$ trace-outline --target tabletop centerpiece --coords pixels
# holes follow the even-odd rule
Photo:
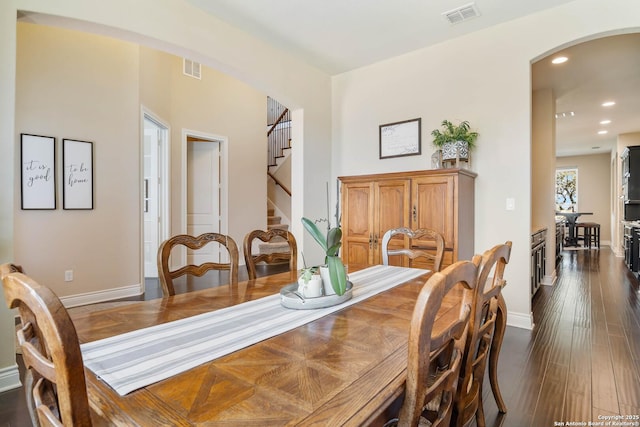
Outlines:
[[[347,291],[347,277],[344,265],[338,253],[341,246],[342,231],[340,227],[332,227],[328,224],[328,230],[326,236],[322,233],[314,222],[304,216],[301,220],[305,228],[314,239],[321,247],[325,253],[325,266],[320,266],[320,272],[323,279],[325,295],[335,294],[341,296]]]

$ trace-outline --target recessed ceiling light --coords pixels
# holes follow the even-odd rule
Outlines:
[[[598,131],[598,134],[603,135],[603,134],[607,134],[609,132],[606,130],[602,130]]]
[[[602,104],[603,107],[607,107],[615,105],[615,102],[613,101],[607,101]]]
[[[568,58],[564,56],[560,56],[555,58],[551,61],[553,64],[561,64],[569,60],[568,59]]]
[[[555,117],[556,119],[561,118],[571,117],[575,116],[575,112],[571,111],[567,112],[560,112],[555,114]]]
[[[601,125],[606,125],[611,123],[611,120],[603,120],[599,122]]]

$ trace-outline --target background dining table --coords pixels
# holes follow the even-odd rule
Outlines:
[[[564,216],[566,219],[569,232],[564,245],[573,247],[578,246],[578,238],[576,230],[576,226],[577,220],[580,216],[585,215],[593,215],[593,212],[564,212],[556,211],[556,216]]]
[[[408,330],[417,295],[431,273],[424,274],[386,291],[309,323],[122,396],[100,379],[90,369],[85,369],[90,404],[93,411],[109,425],[182,426],[222,424],[227,425],[362,425],[379,416],[384,409],[402,395],[406,374]],[[74,316],[73,319],[81,344],[239,304],[278,293],[283,286],[294,281],[295,277],[288,272],[239,283],[236,287],[226,285]],[[460,296],[446,299],[438,315],[440,322],[453,315]],[[496,376],[500,338],[490,364],[492,386]],[[505,334],[506,310],[500,310],[497,335]]]

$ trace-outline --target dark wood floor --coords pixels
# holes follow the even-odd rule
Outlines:
[[[487,426],[550,426],[581,422],[587,423],[600,421],[599,416],[619,415],[635,418],[634,422],[640,422],[640,360],[640,289],[637,280],[624,265],[622,258],[616,258],[608,247],[600,250],[584,250],[564,251],[558,270],[558,281],[554,287],[541,287],[533,300],[534,331],[508,327],[499,362],[499,375],[502,392],[508,408],[507,414],[500,416],[488,386],[484,391],[485,411]]]
[[[598,416],[619,415],[631,417],[640,416],[640,288],[638,282],[625,267],[622,258],[616,258],[608,248],[597,250],[565,251],[558,269],[558,281],[554,287],[541,287],[533,302],[535,328],[531,331],[508,326],[501,354],[499,366],[501,390],[508,408],[507,414],[499,414],[487,383],[484,392],[484,403],[487,426],[521,427],[526,426],[551,426],[572,423],[598,421]],[[0,426],[28,426],[29,422],[21,389],[0,393]],[[146,300],[160,296],[154,282],[149,282]],[[185,284],[185,290],[199,287],[198,283]]]

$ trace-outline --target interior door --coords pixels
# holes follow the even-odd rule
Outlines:
[[[159,244],[160,225],[159,206],[159,146],[161,139],[161,134],[162,130],[152,121],[146,118],[144,119],[143,142],[144,158],[143,167],[144,171],[143,194],[144,228],[143,232],[144,262],[144,276],[150,278],[158,277],[157,266],[157,252]]]
[[[209,232],[220,232],[220,142],[193,138],[187,138],[187,233],[195,236]],[[191,264],[200,264],[207,261],[220,262],[226,261],[226,252],[220,251],[219,244],[209,244],[204,248],[197,251],[187,250],[187,262]],[[224,258],[221,260],[221,252],[224,252]]]

